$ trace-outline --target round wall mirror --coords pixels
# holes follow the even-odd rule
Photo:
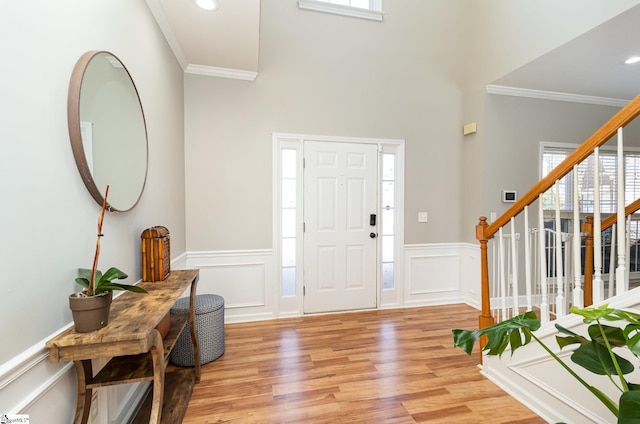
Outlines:
[[[128,71],[121,61],[114,54],[104,51],[89,51],[80,57],[74,68],[69,86],[68,105],[68,123],[71,144],[76,164],[86,187],[98,204],[102,205],[107,184],[109,186],[108,209],[112,211],[126,211],[132,209],[139,201],[146,181],[148,158],[146,125],[138,92]]]

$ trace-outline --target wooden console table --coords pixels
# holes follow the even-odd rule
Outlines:
[[[135,418],[133,422],[148,422],[153,424],[181,422],[194,386],[200,379],[200,354],[195,322],[195,295],[199,270],[175,270],[164,281],[139,283],[149,294],[126,292],[114,299],[111,306],[109,324],[102,329],[88,333],[77,333],[72,327],[46,342],[51,362],[74,361],[78,382],[75,424],[86,424],[89,416],[93,388],[126,383],[152,381],[152,389],[148,399]],[[189,320],[191,335],[194,346],[194,368],[179,368],[165,365],[178,337]],[[163,340],[156,327],[181,295],[190,285],[190,315],[172,315],[169,332]],[[91,359],[112,358],[94,377]]]

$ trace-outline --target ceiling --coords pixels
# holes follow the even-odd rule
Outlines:
[[[491,93],[546,98],[555,98],[572,101],[617,105],[621,106],[640,93],[640,63],[625,65],[624,60],[633,55],[640,55],[640,6],[635,6],[592,30],[491,83],[486,89]],[[185,72],[221,77],[254,80],[259,72],[259,46],[260,0],[219,0],[220,8],[214,12],[202,11],[190,0],[146,0],[164,35]]]
[[[640,93],[640,63],[625,65],[624,62],[629,56],[640,55],[640,6],[636,6],[608,21],[495,81],[488,87],[488,91],[505,94],[511,93],[528,97],[552,98],[556,97],[568,100],[623,106]]]
[[[219,0],[220,8],[215,11],[205,11],[199,8],[190,0],[147,0],[147,4],[180,64],[186,73],[190,73],[232,78],[252,80],[257,76],[258,70],[259,46],[260,0]]]

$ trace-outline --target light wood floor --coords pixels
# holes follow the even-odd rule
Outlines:
[[[226,353],[217,360],[202,367],[202,381],[196,386],[184,420],[184,424],[227,423],[452,423],[544,423],[544,421],[479,374],[477,353],[470,357],[460,350],[452,347],[451,328],[477,328],[478,311],[465,305],[431,307],[351,313],[226,325]]]

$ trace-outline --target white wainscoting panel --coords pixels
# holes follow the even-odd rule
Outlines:
[[[253,251],[193,252],[187,253],[187,268],[194,268],[200,270],[197,294],[216,294],[222,296],[225,301],[225,323],[271,319],[277,318],[278,298],[279,291],[274,280],[274,262],[272,250],[251,250]]]
[[[406,245],[404,259],[405,271],[404,306],[422,306],[461,303],[475,304],[470,296],[474,282],[462,282],[463,278],[473,278],[474,259],[470,245],[455,243],[451,244],[434,244]],[[479,284],[479,279],[475,284]]]

